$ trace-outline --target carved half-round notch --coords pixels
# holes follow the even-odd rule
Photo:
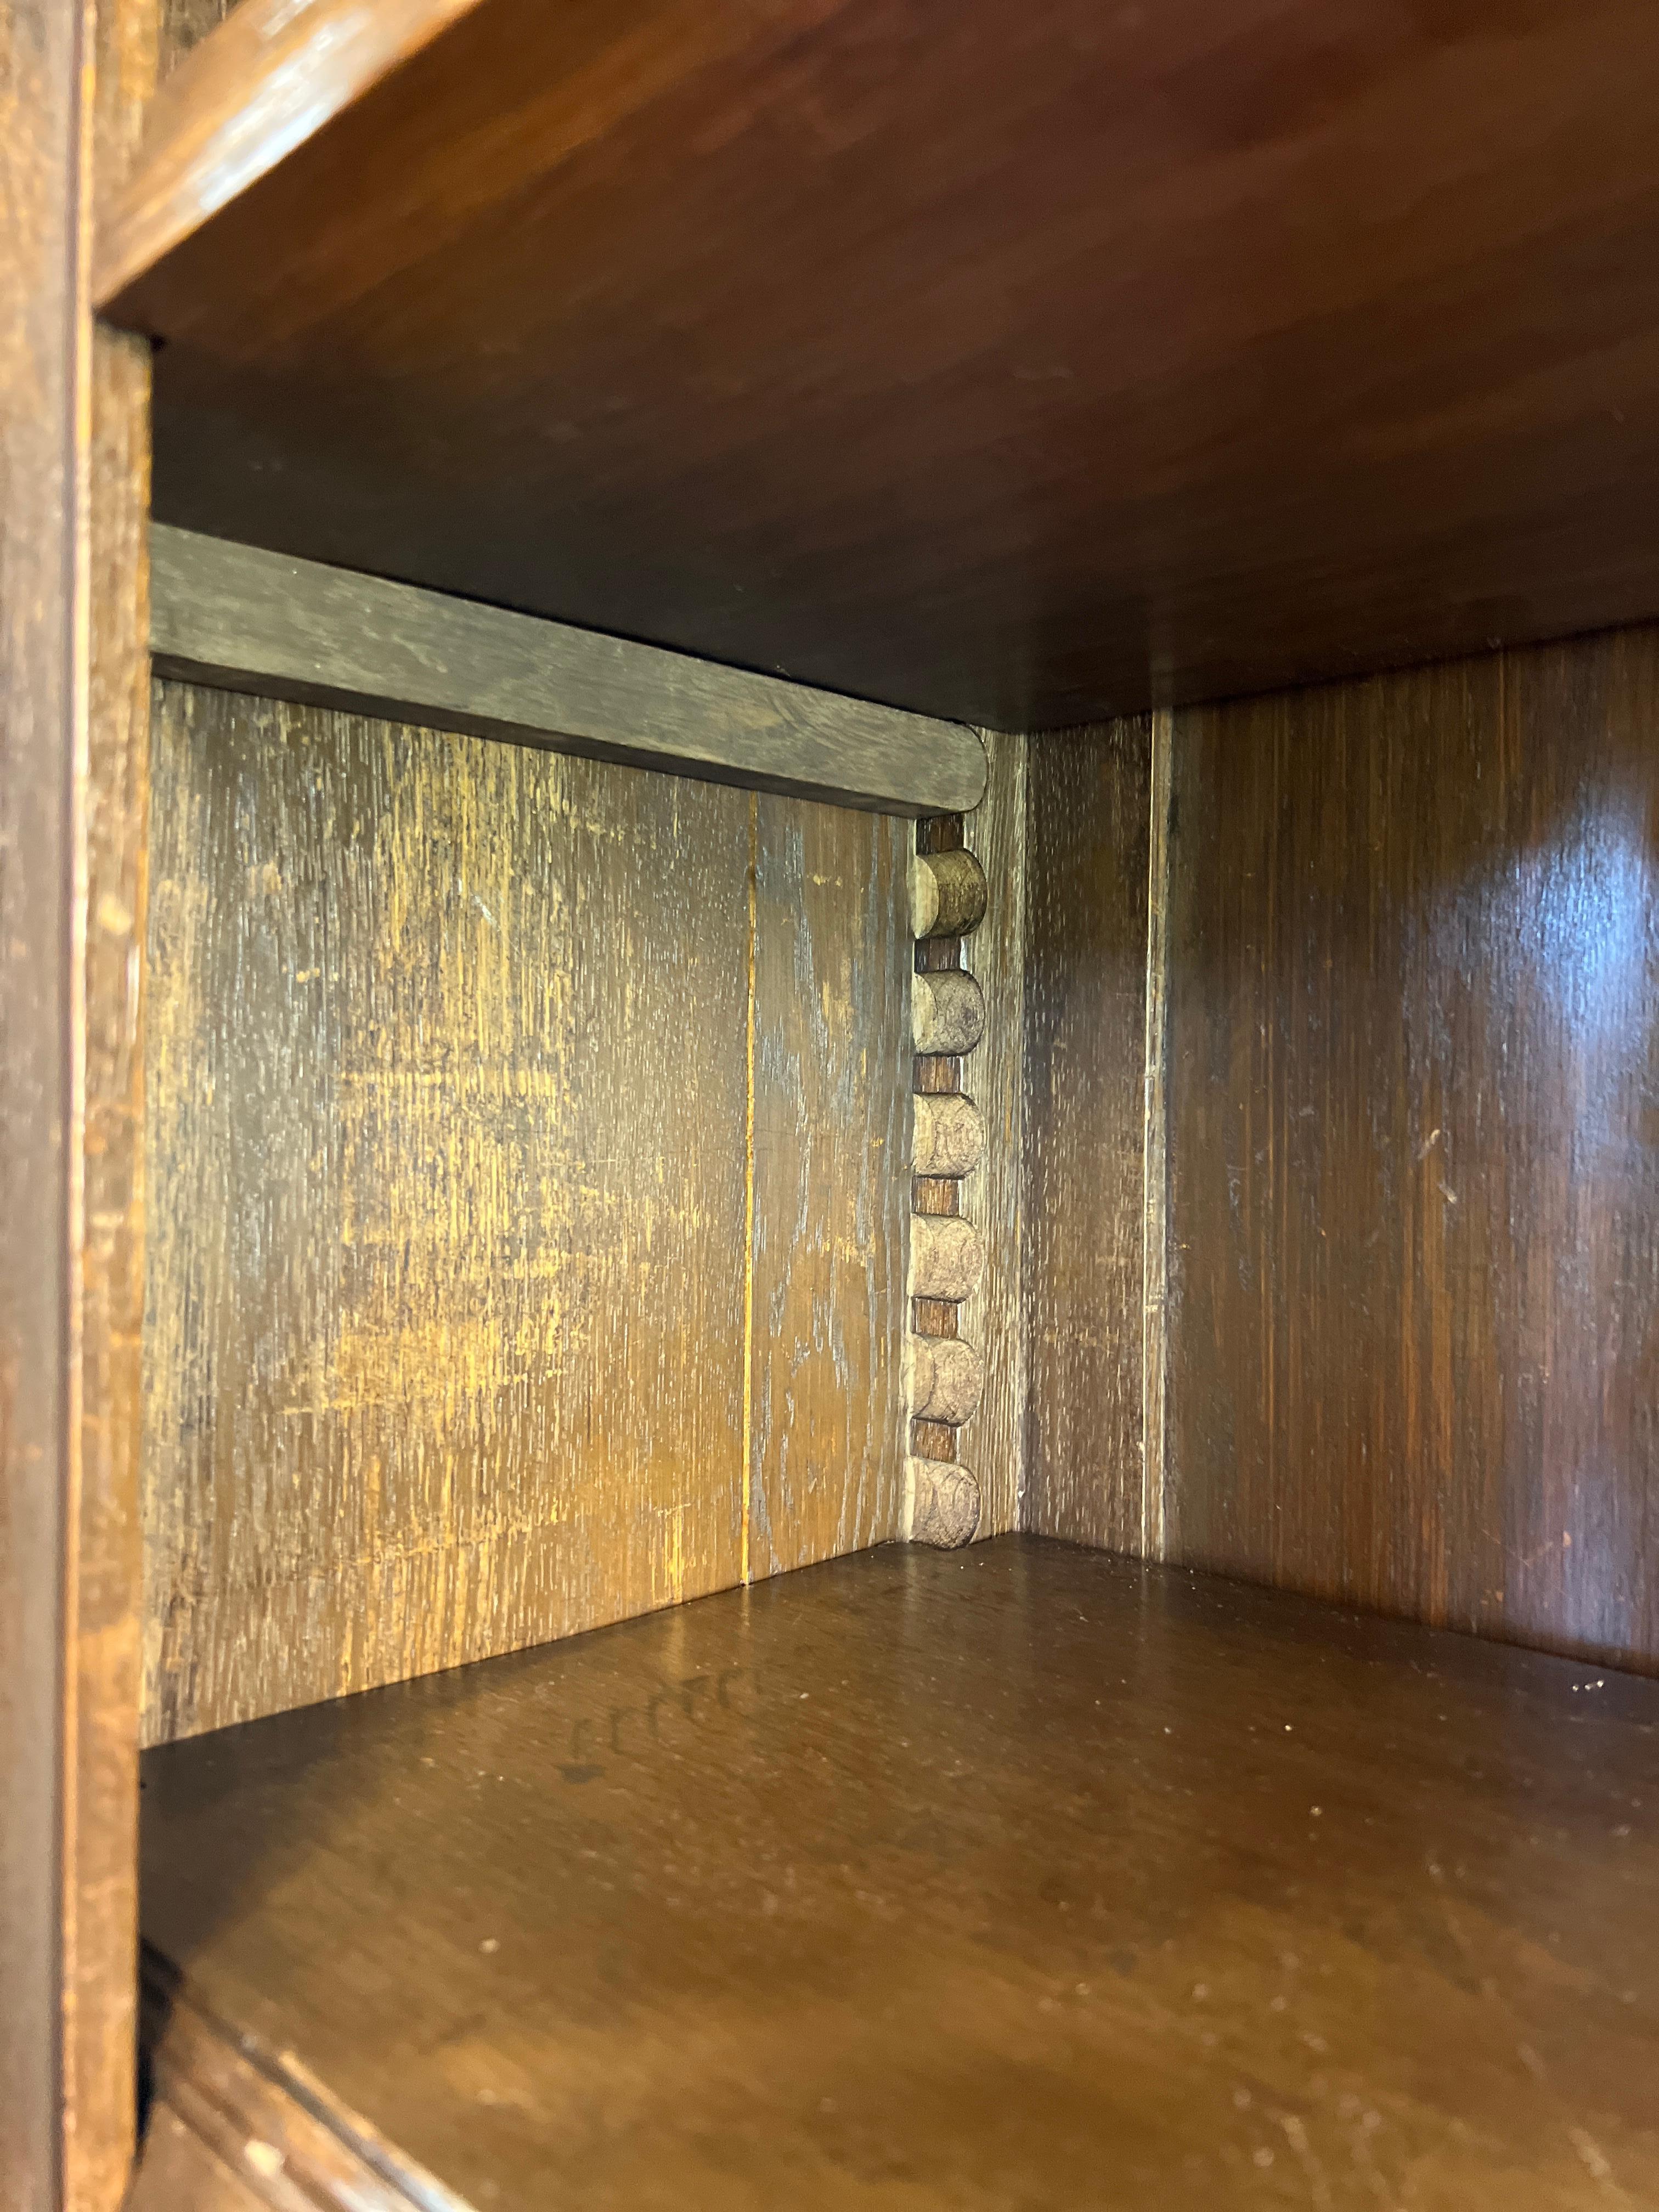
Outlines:
[[[936,1338],[911,1334],[907,1340],[902,1357],[903,1383],[908,1410],[912,1417],[959,1427],[970,1419],[978,1406],[983,1388],[984,1370],[981,1357],[973,1346],[960,1339]]]
[[[901,1531],[904,1540],[954,1549],[969,1542],[976,1533],[980,1516],[980,1491],[976,1478],[968,1470],[949,1462],[930,1461],[912,1456],[905,1460],[906,1490]]]
[[[918,1176],[970,1176],[985,1154],[985,1122],[977,1106],[959,1091],[951,1091],[943,1097],[916,1099],[915,1135],[910,1148],[910,1168]]]
[[[980,1282],[984,1265],[984,1245],[978,1229],[957,1217],[912,1216],[911,1223],[909,1296],[958,1304],[970,1296]]]
[[[981,1040],[985,1024],[985,1005],[982,989],[975,976],[962,971],[950,970],[912,977],[913,1042],[917,1053],[933,1055],[963,1055],[972,1052]]]
[[[969,851],[959,850],[944,854],[915,856],[909,866],[908,884],[913,934],[919,939],[964,935],[975,929],[985,914],[988,898],[987,881],[980,862]]]

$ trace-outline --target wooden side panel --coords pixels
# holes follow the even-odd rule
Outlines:
[[[66,1130],[70,1109],[70,944],[66,890],[72,878],[68,753],[72,716],[73,424],[73,179],[76,164],[76,27],[71,9],[47,0],[5,0],[0,9],[0,279],[7,308],[0,319],[0,2201],[21,2212],[46,2212],[58,2191],[58,2114],[61,2016],[58,1883],[63,1820],[58,1775],[68,1290]]]
[[[961,1434],[960,1455],[980,1481],[981,1540],[1018,1528],[1024,1484],[1026,1390],[1024,1334],[1022,1314],[1022,1165],[1024,1119],[1025,870],[1026,739],[986,732],[989,779],[985,800],[964,822],[964,842],[984,867],[989,891],[986,916],[966,943],[967,963],[982,985],[987,1004],[986,1033],[979,1048],[964,1062],[964,1085],[985,1116],[986,1147],[981,1164],[963,1182],[962,1212],[983,1232],[987,1257],[981,1284],[962,1308],[958,1332],[984,1354],[986,1381],[981,1405]]]
[[[154,1741],[531,1644],[885,1537],[896,1528],[905,1180],[903,823],[230,694],[158,686],[149,1078],[153,1231],[147,1331],[147,1731]]]
[[[749,1316],[751,1448],[744,1560],[754,1575],[791,1568],[895,1536],[902,1500],[902,1412],[899,1360],[906,1316],[905,1243],[909,1200],[908,978],[911,961],[904,893],[911,825],[807,802],[757,795],[752,1144],[752,1300]]]
[[[749,800],[741,793],[229,695],[159,687],[150,1032],[152,1232],[147,1385],[149,1734],[168,1737],[529,1643],[735,1581],[743,1431],[744,1128]]]
[[[1659,1377],[1659,632],[1639,631],[1176,716],[1169,924],[1171,1557],[1420,1618],[1650,1668],[1659,1668],[1656,1423]]]
[[[0,2203],[106,2212],[124,2191],[131,2146],[137,1773],[137,1341],[140,1273],[136,1049],[140,1003],[145,718],[143,520],[147,493],[148,349],[94,330],[88,297],[88,196],[123,165],[155,64],[147,8],[119,0],[46,7],[6,0],[0,12]]]
[[[1145,1077],[1152,721],[1144,717],[1032,739],[1029,757],[1025,1016],[1026,1310],[1028,1398],[1026,1526],[1035,1531],[1132,1553],[1143,1548],[1143,1383]]]

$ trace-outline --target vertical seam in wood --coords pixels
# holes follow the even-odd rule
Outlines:
[[[1143,1273],[1141,1555],[1162,1559],[1166,1551],[1164,1400],[1167,1277],[1167,1188],[1165,1063],[1167,1033],[1167,907],[1169,884],[1169,817],[1172,784],[1173,712],[1158,708],[1152,716],[1145,1054]]]
[[[751,791],[749,804],[748,938],[746,999],[744,1167],[744,1224],[740,1580],[745,1586],[752,1580],[750,1553],[753,1493],[756,1478],[753,1459],[753,1384],[756,1200],[756,1074],[757,1008],[758,795]]]
[[[87,914],[89,878],[87,810],[90,781],[90,465],[92,397],[90,267],[95,128],[91,76],[97,43],[95,10],[88,0],[76,11],[75,203],[70,230],[74,263],[65,342],[70,356],[71,466],[67,484],[73,507],[68,576],[70,663],[64,676],[70,736],[64,764],[69,843],[67,1129],[65,1133],[64,1418],[60,1530],[61,1636],[58,1664],[58,2021],[56,2057],[58,2096],[58,2189],[66,2203],[79,2190],[76,2151],[81,1859],[80,1839],[82,1699],[80,1628],[83,1498],[87,1071]]]

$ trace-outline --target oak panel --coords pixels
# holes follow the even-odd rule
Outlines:
[[[151,1239],[146,1438],[149,1732],[170,1736],[550,1636],[736,1580],[742,1457],[747,799],[740,793],[229,695],[161,687],[156,738],[149,1077]]]
[[[1034,738],[1029,749],[1025,1004],[1025,1271],[1028,1527],[1045,1534],[1134,1553],[1144,1547],[1143,1355],[1146,1010],[1152,717]]]
[[[149,1072],[151,1251],[146,1339],[147,1729],[168,1737],[550,1638],[890,1535],[896,1528],[904,1218],[908,1206],[903,825],[884,818],[224,693],[158,686]]]
[[[905,1262],[909,1201],[908,981],[911,958],[904,890],[911,834],[908,822],[794,800],[757,795],[752,1119],[751,1492],[747,1558],[755,1574],[805,1564],[896,1536],[902,1501],[904,1414],[899,1365],[906,1316]]]
[[[963,944],[963,958],[985,988],[987,1029],[980,1048],[963,1062],[963,1085],[984,1116],[986,1139],[981,1162],[960,1183],[962,1212],[985,1236],[986,1268],[979,1285],[960,1310],[958,1332],[983,1353],[987,1382],[980,1405],[960,1434],[960,1456],[980,1481],[981,1538],[1018,1527],[1024,1487],[1027,1383],[1023,1302],[1027,746],[1024,738],[987,732],[989,777],[985,799],[964,821],[964,842],[984,867],[989,892],[986,916]]]
[[[1169,894],[1171,1557],[1490,1634],[1659,1668],[1654,1412],[1659,1375],[1659,635],[1647,629],[1176,716]]]

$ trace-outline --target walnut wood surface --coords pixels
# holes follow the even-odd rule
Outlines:
[[[897,1519],[905,1163],[904,827],[883,818],[221,693],[161,686],[155,729],[149,1060],[151,1238],[146,1332],[147,1734],[163,1738],[555,1636],[894,1534]]]
[[[1042,738],[1030,745],[1024,998],[1025,1239],[1027,1525],[1040,1532],[1134,1553],[1146,1547],[1143,1444],[1146,1115],[1145,1052],[1148,945],[1152,716]]]
[[[1648,522],[1659,493],[1659,204],[1650,160],[1659,30],[1650,0],[1467,0],[1445,7],[1316,0],[1201,0],[1103,15],[1092,0],[970,0],[940,15],[902,0],[544,1],[250,0],[179,70],[131,194],[107,212],[102,267],[119,313],[168,339],[158,379],[158,512],[167,520],[1000,728],[1035,729],[1650,616],[1659,607],[1659,557]]]
[[[1659,1838],[1651,1819],[1659,1685],[1211,1578],[1014,1536],[943,1557],[894,1547],[575,1641],[152,1753],[145,1764],[144,1920],[198,2004],[305,2067],[326,2091],[476,2206],[951,2208],[1189,2205],[1589,2212],[1659,2197]]]
[[[1659,935],[1655,839],[1659,817],[1659,632],[1646,629],[1176,717],[1169,920],[1170,1556],[1434,1620],[1659,1669],[1659,1583],[1652,1419],[1659,1341]]]

